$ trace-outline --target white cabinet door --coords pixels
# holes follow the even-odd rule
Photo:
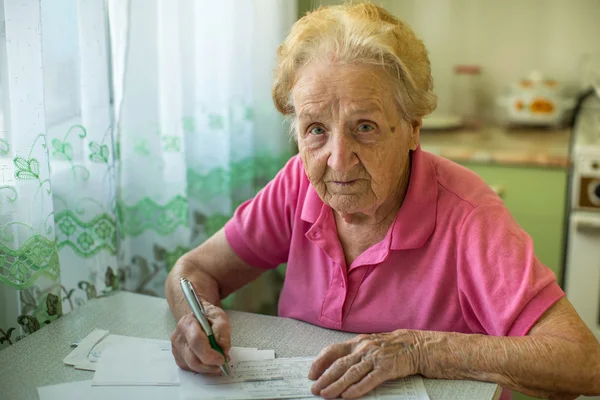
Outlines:
[[[600,340],[600,213],[575,212],[571,216],[569,226],[569,234],[565,289],[568,298],[574,306],[581,317]]]

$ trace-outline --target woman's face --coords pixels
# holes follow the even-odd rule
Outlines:
[[[393,92],[384,74],[373,66],[361,65],[343,65],[328,63],[312,63],[303,68],[292,92],[292,98],[297,117],[297,130],[299,151],[309,180],[322,200],[343,216],[356,214],[373,215],[382,204],[394,201],[407,182],[409,166],[409,150],[415,150],[418,144],[419,126],[413,127],[402,120],[393,97]]]

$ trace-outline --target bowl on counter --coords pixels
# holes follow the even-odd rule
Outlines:
[[[564,89],[558,81],[544,78],[539,72],[533,71],[529,77],[518,82],[511,84],[509,94],[498,97],[497,102],[503,112],[503,120],[509,125],[544,126],[551,127],[561,125],[572,110],[575,104],[575,99],[564,94]]]

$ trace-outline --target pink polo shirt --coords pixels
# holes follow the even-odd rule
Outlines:
[[[565,294],[556,283],[554,274],[536,258],[531,238],[519,227],[496,194],[473,172],[450,161],[419,149],[412,153],[410,182],[405,200],[386,236],[381,242],[369,248],[348,267],[338,238],[332,209],[321,200],[307,179],[300,156],[293,157],[272,181],[252,199],[241,205],[225,227],[225,234],[233,250],[246,262],[259,268],[272,268],[287,262],[286,276],[279,303],[279,315],[305,321],[323,327],[358,333],[389,332],[400,328],[509,336],[525,336],[542,314]]]

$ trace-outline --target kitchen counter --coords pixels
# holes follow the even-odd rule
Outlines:
[[[422,130],[420,137],[422,149],[460,163],[476,162],[476,163],[565,168],[569,165],[569,149],[570,129],[551,130],[537,129],[511,129],[499,127],[486,127],[479,130],[452,130],[444,131]]]

